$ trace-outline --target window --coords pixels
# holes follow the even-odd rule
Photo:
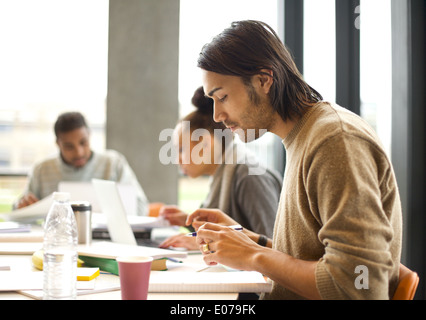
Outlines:
[[[380,0],[372,1],[360,0],[360,84],[361,106],[361,116],[369,122],[371,126],[375,129],[381,140],[389,157],[390,155],[392,115],[392,59],[391,36],[391,0]]]
[[[304,77],[307,83],[321,94],[325,100],[332,102],[336,102],[336,43],[335,39],[336,35],[335,28],[335,0],[304,0]]]
[[[277,32],[277,19],[278,15],[277,10],[277,1],[268,1],[260,2],[257,0],[234,0],[230,1],[226,0],[180,0],[180,35],[179,44],[180,48],[179,61],[179,89],[180,115],[184,116],[193,110],[191,103],[192,94],[201,84],[200,72],[196,65],[199,53],[203,45],[211,41],[213,37],[220,33],[234,21],[250,19],[265,21]]]
[[[69,0],[65,1],[47,0],[0,1],[0,37],[2,41],[2,49],[0,53],[0,133],[0,171],[17,171],[23,173],[36,161],[56,151],[53,124],[59,114],[65,111],[81,111],[86,117],[92,129],[92,145],[95,150],[104,148],[104,133],[107,74],[108,1],[98,0]]]
[[[26,178],[13,175],[25,175],[33,163],[57,151],[53,129],[53,124],[60,113],[67,111],[79,111],[84,114],[92,131],[91,144],[94,150],[102,150],[105,145],[104,125],[105,121],[105,106],[107,86],[108,10],[109,2],[102,0],[36,0],[15,0],[11,1],[0,1],[0,37],[1,41],[0,60],[0,186],[0,211],[9,211],[13,202],[23,190]]]
[[[374,128],[383,144],[386,151],[390,157],[391,133],[391,105],[392,93],[391,84],[392,80],[391,61],[391,0],[378,0],[374,1],[360,0],[360,5],[353,13],[353,28],[360,28],[360,80],[361,116]],[[336,102],[336,53],[335,0],[304,0],[304,78],[310,85],[323,95],[324,99],[332,102]]]

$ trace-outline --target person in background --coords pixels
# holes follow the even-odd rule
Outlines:
[[[67,112],[60,115],[57,119],[54,126],[54,130],[56,138],[56,143],[59,149],[59,153],[35,164],[29,174],[27,185],[22,197],[13,205],[15,209],[22,208],[36,202],[58,190],[58,186],[61,181],[89,182],[94,178],[106,180],[110,180],[133,186],[137,195],[137,215],[148,215],[148,200],[133,171],[124,156],[118,152],[113,150],[107,150],[101,153],[92,151],[90,144],[90,130],[83,115],[78,112]]]
[[[264,247],[256,243],[259,235],[250,230],[236,231],[226,226],[236,222],[220,210],[198,209],[188,217],[187,224],[197,224],[197,242],[207,265],[222,264],[235,269],[257,271],[272,280],[272,291],[261,295],[261,299],[391,299],[397,287],[400,267],[402,232],[402,212],[398,188],[392,165],[375,132],[361,117],[333,103],[324,101],[319,93],[307,84],[298,70],[290,54],[274,30],[264,22],[249,20],[235,22],[202,48],[198,62],[206,95],[214,100],[214,120],[223,123],[232,130],[262,129],[281,137],[286,150],[286,168],[273,236]]]
[[[260,166],[256,158],[244,150],[242,145],[239,149],[234,142],[232,132],[221,123],[213,122],[213,100],[205,97],[203,88],[199,87],[195,92],[192,99],[192,103],[197,109],[179,121],[175,129],[179,151],[179,164],[182,172],[192,178],[203,176],[211,176],[210,185],[208,194],[202,205],[203,208],[217,208],[225,212],[241,225],[267,237],[272,237],[273,227],[283,179],[275,172]],[[187,213],[183,212],[176,206],[164,206],[160,211],[160,215],[166,219],[173,225],[183,226],[187,218]],[[166,248],[172,246],[190,249],[198,249],[194,239],[183,235],[177,235],[165,240],[160,246]],[[201,135],[204,131],[201,139],[190,139],[198,129]],[[190,142],[187,149],[184,139]],[[203,153],[208,150],[209,156]],[[228,160],[224,158],[230,156]]]

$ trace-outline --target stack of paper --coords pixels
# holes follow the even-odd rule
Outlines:
[[[39,271],[2,271],[0,274],[0,291],[10,291],[33,290],[43,290],[43,272]],[[95,287],[95,281],[90,281],[99,276],[99,268],[77,268],[77,290],[93,290]]]
[[[260,273],[256,272],[241,271],[229,272],[168,272],[152,271],[150,277],[149,292],[187,292],[200,293],[204,292],[217,293],[230,293],[251,292],[258,293],[271,291],[271,283],[268,283]]]
[[[45,218],[52,204],[52,196],[48,196],[26,207],[9,212],[0,214],[0,218],[7,220],[19,221],[27,219],[35,220],[39,218]]]
[[[120,284],[119,277],[112,275],[104,274],[100,277],[98,277],[90,281],[77,281],[77,296],[81,296],[90,294],[120,290]],[[43,299],[42,283],[39,281],[42,281],[42,276],[43,272],[33,272],[36,276],[37,279],[30,280],[33,284],[36,280],[39,283],[32,286],[33,289],[19,289],[19,292],[24,295],[34,299]]]
[[[9,221],[11,222],[0,222],[0,233],[6,233],[27,232],[31,231],[31,225],[27,224],[22,224],[15,222]]]
[[[31,255],[36,251],[40,250],[43,246],[42,242],[1,242],[0,240],[0,254],[5,255]]]
[[[167,220],[159,217],[136,216],[128,215],[127,219],[133,231],[143,231],[148,229],[157,228],[169,227],[170,225]],[[107,230],[107,215],[100,213],[92,213],[92,230],[103,229]]]

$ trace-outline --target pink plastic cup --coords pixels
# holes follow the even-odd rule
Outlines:
[[[151,266],[153,259],[152,257],[128,256],[124,257],[117,257],[116,260],[118,264],[121,289],[121,294],[122,300],[147,300],[148,291]]]

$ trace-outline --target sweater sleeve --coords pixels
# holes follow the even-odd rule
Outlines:
[[[389,274],[394,266],[390,251],[390,244],[394,235],[390,217],[392,213],[385,210],[382,200],[381,183],[385,183],[390,171],[390,165],[385,155],[371,142],[353,135],[343,133],[328,140],[316,150],[311,162],[306,163],[306,185],[312,211],[321,226],[318,237],[325,247],[325,252],[317,265],[315,274],[317,287],[322,298],[327,299],[389,299]]]
[[[272,238],[275,219],[279,201],[279,197],[281,189],[281,179],[267,171],[260,175],[253,175],[247,174],[237,181],[236,197],[239,208],[244,217],[248,222],[252,231],[265,235],[270,238]]]

